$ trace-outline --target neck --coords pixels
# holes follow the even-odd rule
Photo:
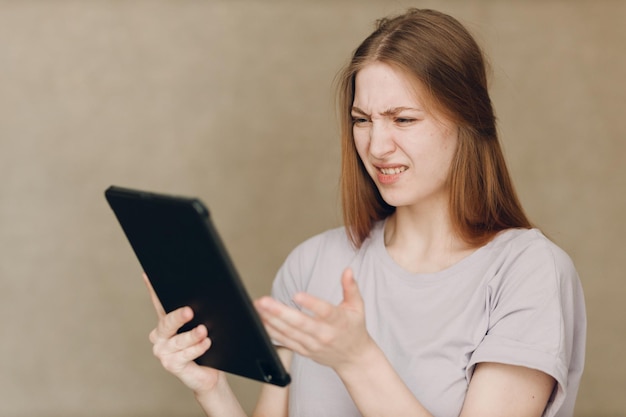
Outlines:
[[[453,229],[447,209],[433,210],[426,212],[417,212],[415,208],[399,207],[393,215],[387,220],[384,233],[386,247],[390,255],[400,266],[411,272],[420,272],[427,273],[440,271],[449,267],[475,250],[459,237]]]

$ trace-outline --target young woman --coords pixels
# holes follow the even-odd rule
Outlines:
[[[464,27],[451,17],[435,11],[412,9],[400,16],[379,21],[377,29],[358,47],[342,77],[338,95],[342,117],[342,194],[345,226],[308,239],[291,253],[275,279],[272,297],[263,297],[255,303],[294,380],[288,389],[264,385],[254,416],[282,417],[358,416],[571,417],[583,367],[586,325],[583,295],[577,274],[568,256],[529,224],[515,194],[498,141],[481,50]],[[194,315],[189,307],[165,315],[153,294],[160,319],[150,338],[164,367],[188,385],[209,417],[245,415],[221,372],[196,365],[192,360],[210,348],[210,336],[203,326],[177,336],[176,331]]]

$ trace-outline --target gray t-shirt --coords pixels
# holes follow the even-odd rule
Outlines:
[[[351,245],[343,228],[330,230],[305,241],[290,254],[278,273],[273,288],[273,296],[284,303],[296,307],[291,298],[296,292],[304,291],[338,305],[342,298],[341,275],[345,267],[351,267],[365,303],[367,329],[416,398],[436,417],[459,416],[475,364],[482,362],[495,362],[523,366],[540,370],[554,377],[558,384],[543,417],[571,417],[584,362],[586,324],[584,300],[579,279],[569,256],[535,229],[513,229],[502,232],[489,243],[446,270],[428,274],[411,274],[395,263],[386,250],[383,238],[383,221],[375,225],[370,236],[358,250]],[[293,381],[290,387],[289,417],[355,417],[360,415],[343,384],[333,370],[295,354],[291,369]]]

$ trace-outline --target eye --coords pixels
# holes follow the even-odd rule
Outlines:
[[[416,122],[417,120],[418,119],[407,117],[397,117],[395,120],[396,123],[400,125],[409,125]]]
[[[369,121],[370,120],[366,118],[361,116],[352,116],[352,122],[354,126],[362,126],[368,123]]]

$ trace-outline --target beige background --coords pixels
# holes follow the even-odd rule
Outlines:
[[[207,202],[253,297],[267,293],[274,273],[290,249],[304,238],[340,223],[337,186],[338,162],[337,127],[332,109],[332,79],[355,46],[371,30],[374,19],[412,5],[434,7],[454,14],[474,32],[493,62],[493,94],[506,153],[523,202],[534,221],[573,256],[586,290],[589,324],[587,365],[578,402],[577,417],[626,416],[625,296],[626,129],[624,121],[626,100],[626,5],[624,1],[263,1],[0,1],[0,389],[0,416],[199,416],[191,394],[157,365],[146,337],[155,320],[140,277],[140,270],[102,195],[110,183],[202,197]],[[259,385],[233,377],[233,383],[246,407],[252,406]]]

